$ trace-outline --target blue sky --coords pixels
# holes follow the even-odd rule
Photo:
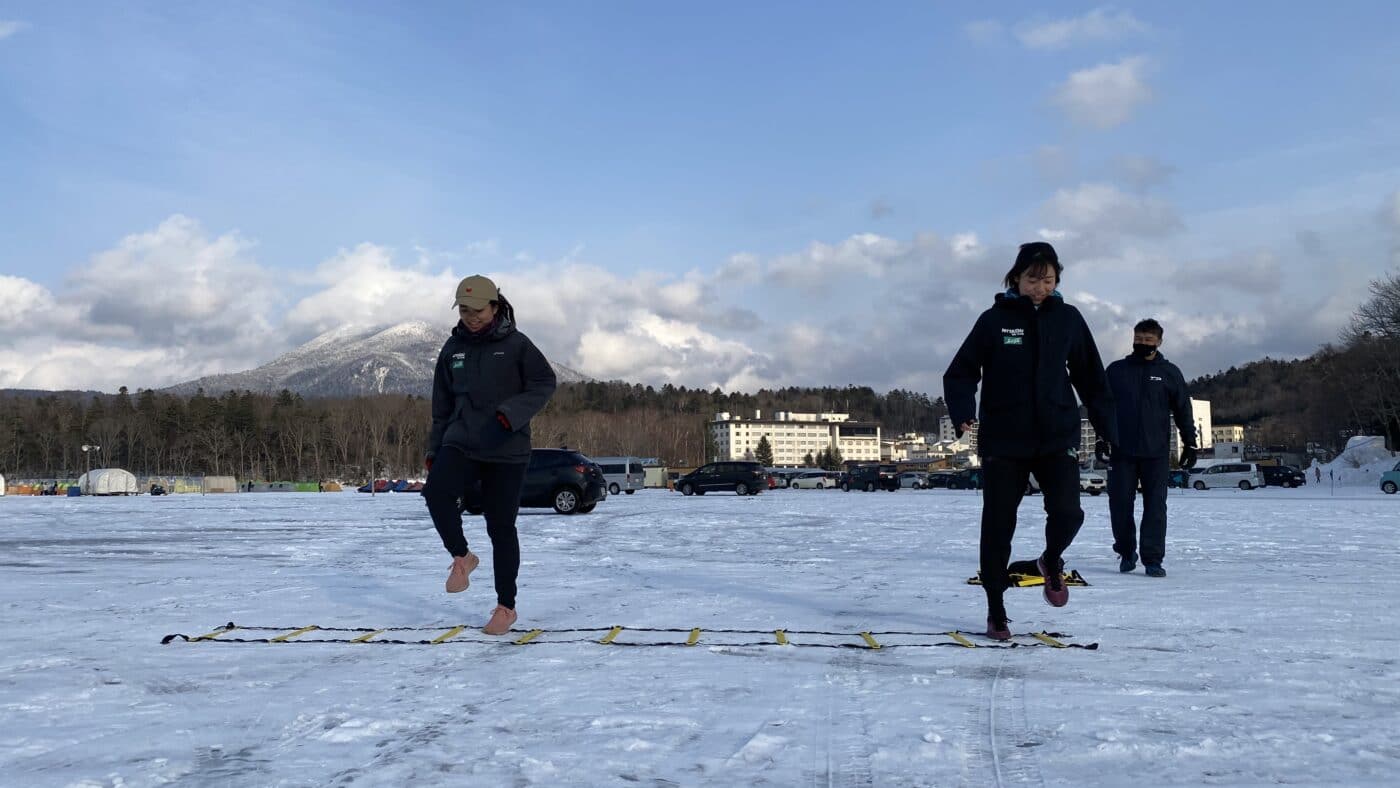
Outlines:
[[[1264,356],[1304,356],[1331,339],[1372,280],[1400,263],[1400,6],[1346,1],[1279,12],[1276,3],[1187,4],[707,3],[416,3],[408,11],[370,3],[0,3],[0,307],[0,386],[139,388],[255,365],[341,322],[452,321],[439,307],[459,276],[492,273],[521,306],[524,325],[554,359],[601,377],[746,389],[779,384],[905,386],[940,394],[942,369],[1024,240],[1052,239],[1067,265],[1064,291],[1088,316],[1108,357],[1126,350],[1132,322],[1151,313],[1168,324],[1167,351],[1190,377]],[[118,362],[84,364],[97,351]]]

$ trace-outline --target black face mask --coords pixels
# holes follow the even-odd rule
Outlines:
[[[1158,350],[1157,346],[1136,343],[1132,345],[1133,351],[1133,355],[1138,358],[1146,359]]]

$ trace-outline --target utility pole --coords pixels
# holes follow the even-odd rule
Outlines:
[[[100,445],[90,444],[83,444],[81,448],[85,456],[87,470],[84,475],[85,486],[84,495],[91,495],[91,453],[100,450]]]

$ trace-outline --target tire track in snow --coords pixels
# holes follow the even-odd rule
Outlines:
[[[824,763],[819,765],[816,785],[829,787],[875,786],[872,770],[872,749],[869,720],[864,697],[868,683],[862,654],[847,652],[835,655],[828,663],[833,670],[826,675],[827,716],[824,741],[816,749],[825,754]]]
[[[1044,785],[1035,750],[1041,743],[1030,736],[1024,679],[1014,670],[1005,670],[1006,655],[1002,654],[995,668],[988,667],[983,670],[988,680],[985,702],[969,707],[963,727],[964,754],[961,785],[968,786]]]

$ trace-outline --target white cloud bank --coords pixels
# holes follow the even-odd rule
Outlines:
[[[1123,59],[1116,63],[1106,63],[1072,73],[1052,94],[1051,101],[1075,124],[1101,129],[1109,129],[1123,124],[1130,120],[1137,109],[1151,100],[1153,93],[1146,80],[1149,61],[1146,57],[1136,56]]]

